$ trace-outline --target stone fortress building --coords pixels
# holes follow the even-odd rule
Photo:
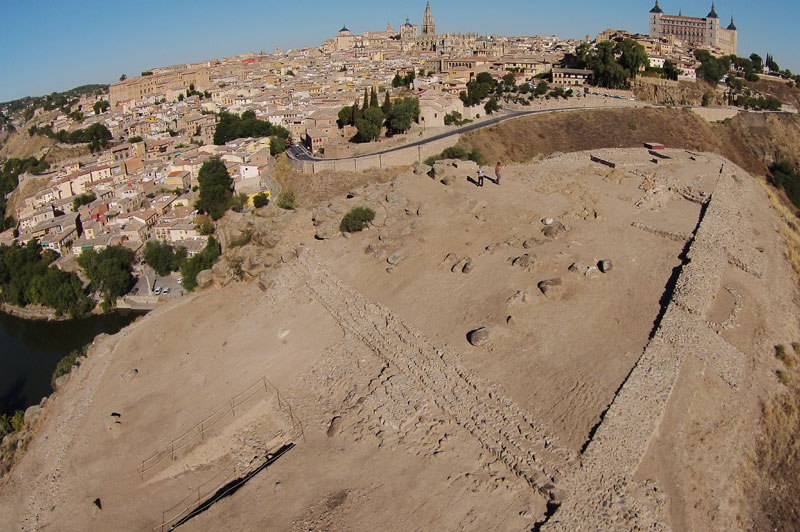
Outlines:
[[[649,36],[655,39],[672,37],[693,45],[718,49],[723,55],[737,54],[737,40],[738,32],[732,17],[730,23],[727,28],[721,26],[719,17],[716,12],[714,2],[712,2],[711,10],[705,18],[684,16],[680,13],[676,15],[668,15],[663,12],[656,0],[655,5],[649,12]]]

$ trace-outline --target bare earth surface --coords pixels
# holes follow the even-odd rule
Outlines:
[[[670,149],[656,164],[644,149],[610,149],[591,152],[617,168],[590,161],[587,151],[504,168],[501,185],[474,186],[475,167],[438,165],[436,179],[406,171],[387,183],[362,185],[312,210],[301,209],[287,218],[280,261],[257,280],[216,287],[153,312],[114,337],[103,337],[50,403],[45,420],[28,451],[0,489],[0,505],[6,530],[162,530],[229,480],[253,470],[283,443],[296,445],[236,492],[180,527],[184,530],[419,530],[729,530],[748,528],[747,499],[738,482],[754,444],[760,403],[775,388],[773,344],[798,338],[796,290],[768,198],[756,180],[718,156]],[[335,231],[322,232],[354,205],[371,206],[377,214],[372,227],[344,238]],[[483,327],[485,338],[471,346],[467,333]]]

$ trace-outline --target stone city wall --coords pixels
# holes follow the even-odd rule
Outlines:
[[[705,321],[706,307],[720,288],[722,271],[730,261],[730,249],[742,248],[740,224],[736,218],[736,209],[745,199],[746,189],[730,171],[721,176],[696,232],[670,302],[665,310],[658,328],[642,356],[617,394],[584,452],[581,467],[560,486],[570,494],[542,529],[549,531],[579,530],[588,525],[597,530],[669,530],[668,526],[659,520],[656,499],[633,497],[632,492],[636,487],[633,477],[654,435],[658,430],[683,363],[687,356],[697,356],[715,371],[731,386],[738,386],[744,369],[745,356],[713,331]],[[743,262],[755,271],[760,266],[754,254],[745,250]]]
[[[420,162],[431,156],[441,153],[444,149],[452,146],[458,142],[460,135],[454,135],[420,145],[407,147],[380,154],[364,155],[350,158],[307,161],[290,159],[292,166],[297,170],[305,174],[311,174],[323,171],[348,172],[355,173],[367,170],[380,169],[411,165]]]

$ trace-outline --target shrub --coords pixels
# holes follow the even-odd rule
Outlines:
[[[634,131],[637,129],[637,125],[633,122],[629,122],[628,124],[629,130],[630,128],[633,132]]]
[[[81,348],[75,349],[59,361],[51,377],[51,385],[54,391],[55,389],[55,383],[58,378],[66,374],[70,373],[73,367],[80,364],[80,358],[86,356],[88,346],[84,346]]]
[[[269,199],[266,194],[262,192],[257,194],[253,198],[253,204],[255,208],[260,208],[265,206],[269,204]]]
[[[785,345],[781,344],[774,346],[775,350],[775,356],[788,367],[791,368],[794,362],[787,350]]]
[[[292,190],[288,190],[280,193],[276,202],[277,206],[283,209],[288,210],[293,210],[297,207],[295,195]]]
[[[340,230],[343,232],[356,232],[360,231],[366,227],[368,223],[374,219],[375,213],[372,209],[364,207],[355,207],[345,214],[340,223]]]
[[[252,230],[247,230],[238,237],[232,240],[229,245],[230,248],[240,247],[245,245],[249,243],[251,239],[252,235]]]
[[[213,234],[215,230],[214,224],[209,220],[205,220],[199,225],[197,229],[199,234],[205,236]]]
[[[776,371],[776,374],[780,382],[784,385],[788,385],[789,381],[789,376],[787,372],[780,369]]]
[[[20,410],[17,410],[12,417],[10,421],[12,427],[15,432],[19,432],[24,426],[24,411]]]
[[[800,342],[792,342],[791,345],[796,355],[800,355]]]

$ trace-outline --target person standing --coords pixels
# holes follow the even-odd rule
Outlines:
[[[496,181],[494,182],[498,185],[500,184],[501,174],[502,165],[501,162],[497,162],[495,169]]]
[[[477,172],[477,186],[483,187],[484,179],[485,175],[482,166],[479,166]]]

